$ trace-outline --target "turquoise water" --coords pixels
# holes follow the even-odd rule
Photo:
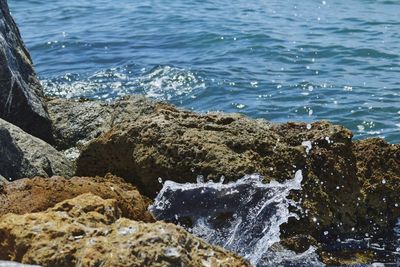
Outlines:
[[[304,1],[286,0],[246,0],[226,1],[165,0],[119,1],[93,0],[46,1],[42,0],[9,1],[10,7],[35,62],[36,68],[48,94],[66,97],[83,97],[109,99],[132,93],[140,93],[199,111],[217,111],[239,112],[255,118],[264,118],[273,122],[328,120],[342,124],[353,130],[356,138],[378,136],[384,137],[391,142],[400,143],[400,1],[380,0],[308,0]]]

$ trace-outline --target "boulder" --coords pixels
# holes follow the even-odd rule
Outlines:
[[[292,177],[294,169],[292,162],[300,161],[304,162],[304,149],[300,147],[287,147],[271,129],[271,125],[262,120],[252,120],[236,114],[219,114],[201,115],[178,109],[166,104],[158,103],[153,113],[139,117],[136,121],[129,123],[118,123],[109,131],[91,142],[85,147],[77,163],[77,173],[82,174],[111,172],[124,178],[134,183],[147,195],[154,196],[161,187],[158,177],[179,182],[195,182],[198,175],[203,175],[207,179],[218,180],[224,175],[227,180],[235,180],[249,173],[259,172],[264,175],[284,180]]]
[[[56,175],[60,175],[69,177],[73,175],[74,171],[74,166],[64,155],[42,140],[35,137],[25,132],[18,127],[11,124],[4,120],[0,119],[0,175],[9,180],[21,179],[21,178],[38,176],[49,177]]]
[[[123,216],[130,219],[148,222],[154,222],[152,215],[147,210],[148,206],[151,202],[148,198],[141,195],[134,186],[126,182],[122,179],[108,174],[104,177],[74,177],[68,180],[60,176],[56,176],[49,178],[36,177],[31,179],[23,179],[4,184],[0,191],[0,216],[8,213],[21,214],[44,211],[58,203],[65,200],[70,199],[85,193],[92,193],[106,199],[111,198],[116,199],[118,207],[121,211]]]
[[[241,258],[218,247],[210,245],[188,233],[182,228],[178,226],[161,222],[151,223],[138,222],[121,217],[121,212],[115,199],[104,199],[89,193],[62,202],[44,212],[21,215],[9,214],[0,218],[0,259],[39,264],[45,266],[228,266],[251,266]]]
[[[383,218],[389,223],[371,231],[371,235],[382,235],[394,221],[399,214],[394,204],[383,213],[379,204],[368,206],[369,201],[373,201],[365,187],[368,181],[376,179],[382,184],[382,174],[387,180],[386,186],[391,184],[395,185],[400,173],[398,169],[398,146],[392,146],[381,141],[387,149],[378,154],[361,153],[361,143],[353,143],[352,134],[348,129],[322,121],[309,124],[299,123],[271,124],[262,120],[253,120],[240,115],[230,114],[209,114],[201,115],[178,109],[166,104],[158,103],[152,113],[141,116],[133,122],[115,124],[113,128],[89,143],[85,146],[77,162],[77,174],[86,176],[103,175],[109,171],[135,184],[147,196],[154,197],[161,188],[158,178],[180,182],[195,182],[198,175],[203,176],[205,181],[210,180],[218,181],[223,175],[226,182],[242,178],[245,174],[260,173],[267,182],[273,180],[282,181],[293,178],[295,170],[303,170],[302,191],[293,193],[291,197],[301,204],[302,210],[297,212],[300,220],[292,218],[281,229],[282,236],[287,238],[299,235],[309,235],[319,241],[328,242],[334,241],[339,237],[362,235]],[[380,168],[369,179],[367,174],[359,169],[365,164],[369,165],[367,155],[379,158]],[[372,215],[366,220],[367,213]],[[386,160],[391,164],[386,166]]]
[[[28,133],[51,143],[52,141],[51,126],[51,122],[48,115],[45,102],[43,100],[43,92],[42,87],[35,73],[30,55],[26,49],[22,40],[18,29],[13,19],[10,14],[6,0],[0,0],[0,118],[18,126]]]
[[[53,123],[53,131],[56,147],[61,150],[69,149],[73,147],[80,146],[108,131],[116,124],[123,122],[130,122],[135,121],[140,115],[149,114],[154,110],[154,103],[142,96],[132,96],[111,102],[80,100],[54,99],[47,102],[49,113]]]
[[[222,175],[226,181],[235,180],[249,174],[257,172],[264,176],[267,182],[273,179],[281,181],[293,178],[294,172],[299,169],[303,170],[304,182],[301,194],[304,208],[308,210],[307,214],[303,214],[305,232],[313,231],[313,235],[318,235],[321,230],[341,222],[349,229],[356,224],[357,197],[360,193],[360,184],[355,175],[355,169],[348,160],[351,156],[351,132],[342,127],[323,122],[314,123],[308,131],[306,124],[273,125],[261,120],[254,120],[239,115],[217,114],[199,115],[191,112],[180,110],[165,104],[157,104],[153,113],[139,118],[133,123],[117,124],[113,129],[89,143],[84,149],[77,163],[77,174],[82,175],[101,175],[111,172],[132,182],[147,195],[154,196],[161,187],[158,178],[180,182],[195,182],[198,175],[204,176],[205,180],[219,180]],[[305,147],[303,142],[309,142],[312,148]],[[318,217],[318,223],[314,222],[314,217]],[[303,136],[298,132],[305,132]],[[346,208],[341,207],[345,204]]]
[[[361,228],[368,228],[367,234],[376,235],[384,228],[390,234],[400,215],[400,144],[390,144],[379,138],[371,138],[354,142],[354,153],[357,160],[357,175],[362,183],[363,200],[366,206],[365,220]]]

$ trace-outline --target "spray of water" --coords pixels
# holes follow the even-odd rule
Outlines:
[[[290,206],[297,207],[297,204],[288,198],[290,190],[301,190],[302,172],[297,170],[294,179],[281,183],[276,182],[264,183],[259,175],[250,175],[231,183],[200,182],[193,184],[181,184],[170,181],[166,181],[150,210],[157,219],[164,220],[182,225],[194,234],[213,244],[218,245],[242,255],[254,266],[267,266],[278,260],[281,264],[285,260],[292,259],[292,263],[309,261],[318,262],[313,249],[299,255],[283,249],[278,250],[269,250],[273,245],[280,241],[280,226],[288,221],[291,216],[297,216],[289,211]]]

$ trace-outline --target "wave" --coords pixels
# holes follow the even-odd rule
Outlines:
[[[138,93],[160,100],[175,100],[180,97],[187,96],[206,87],[204,79],[195,72],[188,70],[171,66],[158,66],[148,70],[144,68],[140,69],[136,66],[128,65],[126,66],[99,71],[93,74],[84,75],[80,74],[68,73],[63,76],[42,81],[45,91],[48,95],[66,98],[88,98],[95,99],[110,100],[127,95]]]
[[[315,249],[311,248],[302,254],[297,254],[278,246],[280,239],[280,226],[288,221],[289,217],[296,217],[295,213],[289,212],[289,207],[300,209],[298,204],[287,198],[291,190],[301,190],[302,172],[297,170],[294,178],[284,183],[279,183],[275,181],[265,184],[259,175],[248,175],[236,181],[225,184],[222,181],[218,183],[211,182],[203,183],[200,178],[198,183],[189,183],[181,184],[170,181],[165,182],[153,205],[149,209],[156,219],[175,223],[183,226],[195,235],[213,244],[218,245],[242,255],[254,266],[268,266],[283,263],[287,266],[303,264],[321,265],[315,253]]]

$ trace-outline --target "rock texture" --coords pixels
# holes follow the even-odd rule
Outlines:
[[[0,259],[51,266],[210,266],[249,266],[244,260],[218,247],[212,246],[193,236],[178,226],[161,222],[153,223],[137,222],[122,218],[116,200],[110,199],[105,200],[92,194],[84,194],[73,199],[62,202],[45,212],[21,215],[7,214],[0,219]]]
[[[56,147],[61,150],[68,149],[72,147],[79,146],[97,137],[103,133],[110,130],[115,124],[126,122],[134,122],[139,116],[153,112],[154,107],[154,103],[142,96],[130,96],[130,97],[112,102],[90,101],[80,101],[60,99],[53,99],[47,102],[50,116],[53,122],[53,130]]]
[[[116,200],[118,206],[122,213],[122,216],[130,219],[148,222],[154,222],[152,215],[147,210],[150,200],[140,194],[134,186],[126,182],[122,179],[111,175],[107,175],[104,177],[74,177],[68,180],[62,177],[56,177],[46,178],[38,177],[31,179],[23,179],[5,184],[0,188],[0,216],[4,215],[8,213],[21,214],[44,211],[62,201],[73,198],[85,193],[92,193],[105,199],[112,198]]]
[[[29,54],[24,45],[17,27],[9,12],[6,0],[0,0],[0,118],[10,122],[20,127],[25,131],[48,142],[52,143],[51,128],[51,122],[49,118],[43,98],[43,91],[34,71],[32,61]]]
[[[237,115],[222,115],[218,114],[202,116],[186,111],[179,110],[166,104],[157,104],[152,114],[139,117],[134,123],[126,123],[116,124],[114,128],[90,143],[84,150],[77,163],[78,167],[77,173],[82,174],[112,172],[133,182],[148,195],[153,196],[161,187],[157,177],[182,182],[195,182],[197,175],[204,175],[206,179],[219,180],[221,175],[225,175],[227,179],[234,180],[246,174],[258,171],[271,177],[278,177],[282,180],[292,178],[292,171],[296,169],[292,164],[296,159],[304,161],[304,148],[289,148],[279,141],[279,136],[271,131],[271,125],[262,121],[253,120]]]
[[[374,138],[358,141],[354,143],[354,151],[357,161],[357,176],[362,180],[362,192],[366,207],[365,220],[365,225],[362,225],[362,228],[369,228],[368,233],[373,235],[378,234],[382,229],[386,229],[388,232],[392,232],[392,227],[400,216],[400,144],[387,144],[383,139]]]
[[[154,196],[160,188],[159,177],[180,182],[195,182],[197,175],[203,175],[206,179],[218,180],[224,175],[226,181],[238,179],[245,174],[257,172],[264,176],[266,181],[274,179],[282,181],[293,177],[294,172],[300,168],[303,172],[303,190],[291,196],[300,202],[303,209],[299,221],[294,219],[281,229],[284,237],[289,237],[300,234],[309,235],[318,240],[336,240],[337,236],[355,235],[358,230],[363,234],[372,227],[378,226],[372,233],[379,235],[385,230],[382,223],[375,224],[383,218],[390,224],[400,214],[398,208],[393,206],[382,212],[383,203],[366,207],[369,202],[374,201],[366,186],[371,181],[382,181],[381,177],[386,177],[388,182],[381,188],[393,184],[393,192],[399,173],[398,156],[399,146],[391,146],[382,141],[381,155],[374,152],[375,148],[367,145],[368,151],[362,151],[362,143],[352,143],[352,133],[343,127],[324,122],[318,122],[308,125],[304,123],[290,123],[275,125],[259,120],[252,120],[239,115],[217,114],[200,115],[178,109],[165,104],[157,104],[152,114],[142,116],[130,123],[116,124],[114,128],[91,142],[85,147],[77,163],[77,174],[86,176],[101,175],[111,172],[132,182],[148,196]],[[363,171],[377,155],[381,166],[375,173]],[[398,197],[393,193],[392,204],[397,203]],[[382,188],[377,197],[387,194]],[[390,161],[392,165],[387,165],[385,161]],[[367,221],[366,214],[371,214]],[[327,230],[330,235],[323,235]]]
[[[73,175],[74,171],[74,166],[66,157],[51,146],[43,141],[26,133],[21,129],[1,119],[0,120],[0,175],[9,180],[13,180],[28,177],[41,176],[46,177],[50,177],[54,175],[61,175],[69,177]]]

